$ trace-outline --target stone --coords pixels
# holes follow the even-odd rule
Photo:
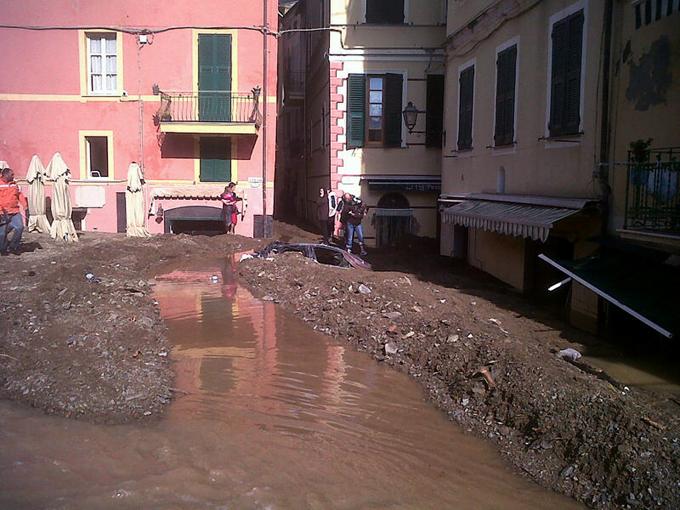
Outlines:
[[[371,293],[371,289],[365,285],[364,284],[360,284],[358,287],[358,292],[362,294],[366,295]]]

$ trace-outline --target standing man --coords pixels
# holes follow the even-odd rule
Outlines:
[[[20,244],[25,222],[24,218],[20,213],[20,206],[24,209],[24,216],[28,217],[28,204],[27,200],[14,180],[14,174],[11,168],[2,168],[0,175],[0,255],[8,255],[10,252],[17,255],[20,253]],[[9,235],[13,231],[13,238],[8,242]]]
[[[329,237],[331,242],[333,241],[335,230],[335,225],[336,215],[339,210],[339,202],[336,193],[329,187],[326,193],[328,204],[328,216],[327,221],[328,225]]]
[[[364,244],[363,231],[361,223],[368,209],[360,199],[348,193],[344,193],[342,200],[343,204],[341,214],[341,222],[345,225],[346,239],[346,250],[351,253],[352,249],[354,234],[357,234],[361,257],[367,255]]]

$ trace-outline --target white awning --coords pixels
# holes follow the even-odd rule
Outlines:
[[[467,200],[446,209],[442,213],[442,222],[447,223],[453,223],[467,227],[485,230],[502,234],[528,238],[545,242],[554,223],[579,212],[580,208],[551,207],[502,202],[496,202],[477,200]]]

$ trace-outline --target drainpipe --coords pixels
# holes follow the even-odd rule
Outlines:
[[[603,26],[604,39],[602,52],[603,58],[602,62],[603,68],[601,115],[600,159],[598,171],[598,179],[602,195],[603,207],[603,219],[602,232],[603,236],[607,236],[610,202],[611,189],[609,184],[610,138],[609,106],[610,84],[611,46],[612,34],[613,0],[607,0],[605,7]]]
[[[267,183],[267,130],[268,88],[268,40],[269,34],[268,11],[268,0],[263,0],[263,90],[263,111],[262,134],[262,204],[263,237],[266,237],[267,231],[267,193],[266,189]]]

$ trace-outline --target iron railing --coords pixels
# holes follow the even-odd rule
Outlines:
[[[629,152],[628,157],[628,174],[626,196],[626,210],[624,228],[671,234],[676,235],[680,234],[680,162],[678,158],[680,154],[680,148],[672,148],[654,149],[646,151],[642,157]]]
[[[261,121],[261,114],[259,110],[259,90],[255,89],[250,93],[242,93],[218,91],[203,91],[196,93],[171,93],[161,92],[161,104],[156,116],[158,121],[164,123],[203,122],[254,123],[259,128]]]

